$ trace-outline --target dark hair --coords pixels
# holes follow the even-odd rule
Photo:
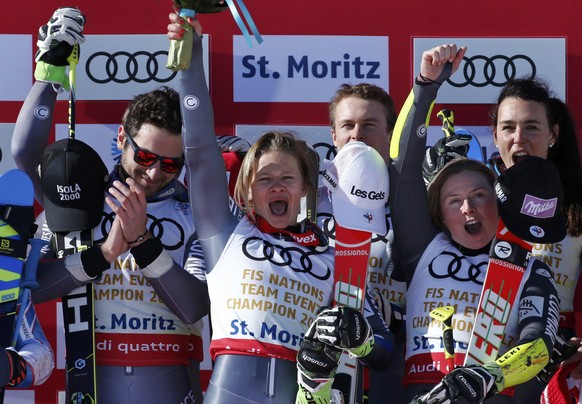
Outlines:
[[[329,106],[329,118],[331,128],[334,128],[336,109],[338,104],[343,100],[350,97],[354,97],[366,100],[373,100],[378,102],[385,108],[387,121],[387,127],[389,131],[393,130],[396,122],[397,116],[393,100],[386,91],[377,85],[366,83],[361,83],[354,85],[345,83],[340,86],[331,100]]]
[[[304,141],[300,139],[292,132],[278,131],[270,131],[263,134],[252,146],[245,156],[242,163],[234,190],[234,198],[237,202],[245,214],[250,214],[253,207],[250,206],[248,196],[250,191],[253,178],[256,172],[259,160],[263,155],[269,152],[278,151],[289,153],[297,160],[301,173],[304,186],[307,193],[315,192],[317,185],[311,179],[316,177],[317,165],[314,159],[314,155],[308,144]]]
[[[561,100],[554,96],[550,90],[548,84],[536,78],[511,79],[501,91],[496,104],[490,115],[493,128],[497,127],[498,111],[500,103],[507,98],[515,98],[527,101],[536,101],[545,107],[547,119],[550,127],[556,124],[559,126],[559,131],[555,144],[549,149],[547,158],[555,164],[558,170],[564,191],[564,201],[561,208],[567,219],[569,234],[575,237],[582,235],[582,165],[578,140],[577,127],[572,114],[567,105]]]
[[[167,86],[163,86],[148,92],[135,96],[130,102],[126,109],[122,119],[122,124],[125,131],[128,135],[133,136],[137,133],[144,124],[150,124],[159,128],[164,129],[173,134],[181,135],[182,126],[182,122],[180,110],[180,100],[178,92],[172,88]]]
[[[468,171],[472,171],[482,175],[486,180],[493,191],[496,178],[494,172],[483,163],[477,160],[466,158],[457,158],[447,163],[438,173],[428,186],[428,210],[431,217],[435,224],[442,230],[449,233],[449,231],[443,220],[443,214],[440,199],[443,186],[448,179],[454,175]]]

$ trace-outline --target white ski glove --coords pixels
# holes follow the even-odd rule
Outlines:
[[[80,56],[80,44],[86,41],[82,33],[85,22],[85,17],[78,8],[67,7],[56,9],[48,23],[39,28],[38,39],[37,43],[38,49],[35,58],[36,64],[34,76],[37,81],[41,81],[57,85],[55,89],[58,93],[64,89],[69,91],[70,87],[66,67],[70,65],[78,63]]]
[[[79,9],[72,7],[63,7],[56,10],[51,17],[47,24],[43,25],[39,29],[37,45],[38,51],[34,58],[37,63],[42,59],[53,65],[67,65],[66,60],[66,55],[61,64],[55,63],[55,60],[45,60],[44,55],[56,47],[62,42],[64,42],[70,45],[69,52],[73,45],[77,44],[81,44],[86,40],[82,33],[86,21],[85,17]]]

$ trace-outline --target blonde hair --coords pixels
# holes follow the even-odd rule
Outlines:
[[[316,178],[318,168],[317,163],[312,157],[312,152],[309,145],[304,141],[300,139],[292,132],[278,131],[270,131],[263,134],[252,146],[243,159],[234,190],[234,198],[238,205],[245,214],[250,214],[253,208],[249,200],[249,194],[252,182],[257,170],[259,160],[265,153],[278,151],[287,153],[294,157],[298,163],[299,168],[301,172],[304,188],[307,193],[315,192],[317,184],[312,181],[312,178]]]

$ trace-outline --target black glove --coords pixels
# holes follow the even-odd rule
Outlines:
[[[472,365],[474,366],[458,367],[444,377],[441,382],[434,387],[429,393],[419,397],[415,397],[412,403],[424,404],[451,404],[455,403],[466,404],[480,404],[487,398],[497,393],[497,387],[495,381],[495,376],[483,367],[478,365]]]
[[[324,308],[319,314],[315,321],[316,325],[316,332],[319,340],[337,348],[348,350],[353,355],[357,357],[361,357],[369,354],[372,349],[374,342],[373,334],[371,328],[363,315],[360,311],[344,306],[337,306],[333,308]]]
[[[456,131],[455,135],[442,138],[438,140],[434,146],[427,148],[422,166],[423,177],[427,186],[440,170],[450,161],[456,158],[462,157],[466,157],[469,150],[469,144],[472,139],[472,136],[464,131]]]
[[[302,389],[311,394],[319,394],[330,395],[331,387],[342,351],[339,349],[328,345],[317,339],[316,332],[315,321],[310,327],[301,344],[297,357],[298,379],[298,384]]]
[[[7,385],[14,386],[19,384],[25,379],[27,372],[26,363],[18,353],[11,349],[4,349],[0,363],[0,379],[1,387]]]

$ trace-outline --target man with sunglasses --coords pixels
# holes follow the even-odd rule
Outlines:
[[[167,157],[161,156],[146,149],[139,147],[133,138],[128,135],[128,129],[122,128],[125,133],[125,138],[133,150],[134,154],[133,160],[140,165],[146,167],[151,167],[158,161],[160,161],[160,167],[162,171],[171,174],[175,174],[179,173],[183,166],[184,162],[184,157]]]
[[[56,212],[84,221],[91,220],[84,204],[73,209],[59,198],[50,198],[54,191],[48,184],[49,168],[57,160],[47,153],[48,149],[60,154],[62,149],[47,148],[57,93],[67,86],[66,68],[74,47],[83,42],[84,16],[76,8],[63,8],[54,13],[38,43],[40,48],[35,75],[36,80],[21,109],[13,135],[12,150],[17,165],[35,179],[36,199],[46,210],[36,219],[40,224],[39,235],[48,240],[64,237],[72,245],[87,232],[94,246],[64,258],[41,262],[38,272],[39,287],[33,291],[34,302],[42,302],[58,298],[90,282],[95,286],[95,333],[97,373],[96,380],[98,401],[109,403],[180,402],[199,403],[202,399],[201,387],[192,381],[190,371],[194,371],[193,381],[199,380],[199,363],[202,359],[201,318],[208,313],[209,303],[202,252],[196,236],[186,189],[177,179],[183,167],[180,106],[177,92],[169,87],[162,87],[137,96],[128,105],[117,133],[117,147],[122,151],[119,163],[109,174],[109,181],[97,178],[92,184],[103,188],[104,204],[91,214],[97,219],[88,230],[72,232],[53,223],[62,224]],[[99,167],[86,167],[81,175],[72,169],[64,175],[65,168],[49,171],[63,179],[58,194],[65,199],[83,198],[87,178],[96,176]],[[83,156],[77,155],[76,166],[83,164]],[[63,183],[73,177],[79,179],[74,183]]]

